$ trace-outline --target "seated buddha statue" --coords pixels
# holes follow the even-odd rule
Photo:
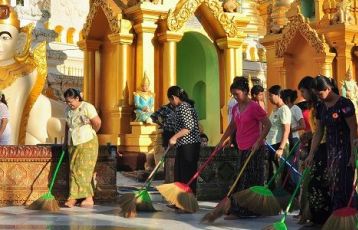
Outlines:
[[[148,123],[152,123],[152,120],[150,116],[151,116],[154,111],[154,93],[151,92],[149,88],[150,84],[150,81],[146,73],[144,73],[144,76],[141,83],[141,87],[138,91],[134,92],[134,102],[136,118],[135,121],[140,122]]]
[[[64,135],[64,112],[65,104],[61,102],[50,99],[41,94],[45,84],[47,75],[46,48],[46,42],[39,44],[31,53],[30,50],[32,36],[31,36],[34,26],[30,24],[24,27],[20,28],[20,22],[16,13],[10,5],[8,0],[0,0],[0,89],[6,96],[8,102],[9,114],[9,121],[12,133],[10,144],[37,144],[41,143],[52,142],[57,139],[59,143]]]

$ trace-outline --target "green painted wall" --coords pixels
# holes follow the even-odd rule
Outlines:
[[[308,18],[314,18],[315,16],[315,5],[314,0],[301,0],[301,10],[303,15]]]
[[[177,50],[177,84],[186,90],[189,95],[196,103],[195,107],[197,109],[201,125],[204,127],[204,132],[209,136],[209,145],[216,145],[220,137],[220,128],[219,79],[219,70],[218,57],[216,49],[212,42],[205,36],[197,32],[187,32],[184,35],[182,40],[178,43]]]

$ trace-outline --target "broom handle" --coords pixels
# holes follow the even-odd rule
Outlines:
[[[279,173],[282,171],[285,164],[283,163],[284,164],[280,164],[279,168],[278,168],[273,176],[267,184],[266,186],[269,187],[273,182]],[[290,159],[292,157],[293,153],[293,151],[295,148],[299,143],[300,142],[296,142],[296,143],[289,153],[289,154],[286,161]]]
[[[289,211],[292,205],[294,198],[296,195],[299,189],[301,184],[302,184],[303,180],[306,176],[309,171],[308,172],[308,168],[306,168],[303,173],[303,175],[300,179],[298,184],[297,184],[295,189],[293,193],[290,198],[289,202],[284,213],[284,215],[282,219],[281,220],[282,224],[285,221],[287,214]]]
[[[215,149],[210,155],[208,159],[201,165],[199,169],[193,176],[187,184],[188,186],[201,174],[204,169],[211,161],[215,156],[223,147],[218,147],[220,148],[215,148]]]
[[[49,189],[49,193],[51,193],[54,185],[55,180],[57,176],[60,166],[61,165],[65,154],[65,150],[62,150],[62,152],[59,160],[56,166],[55,171],[52,178]]]
[[[358,179],[358,173],[356,173],[356,177],[357,177],[353,187],[349,201],[347,207],[350,207],[352,202],[355,191],[357,185]],[[355,156],[357,157],[358,148],[354,148],[355,151],[353,152],[357,155]],[[358,169],[358,159],[356,158],[356,169]]]
[[[288,162],[288,160],[281,156],[280,157],[280,158],[283,162],[284,160],[284,163],[288,165],[290,168],[292,170],[297,174],[300,176],[302,176],[302,174],[293,166]],[[276,151],[272,146],[267,143],[266,144],[269,148],[270,149],[274,152]],[[297,141],[296,145],[298,143]],[[292,148],[291,152],[293,150]]]
[[[168,146],[163,154],[163,157],[162,155],[161,159],[152,171],[148,177],[145,182],[146,185],[143,187],[147,188],[150,187],[153,180],[154,176],[160,167],[163,163],[165,159],[166,155],[171,148],[172,147]]]
[[[358,179],[356,179],[356,180],[353,187],[350,197],[347,207],[350,207],[354,196],[355,190],[357,185]]]
[[[230,189],[227,195],[227,197],[231,196],[231,195],[234,190],[234,189],[236,186],[243,172],[250,160],[254,154],[256,152],[252,151],[251,151],[248,157],[245,161],[243,166],[242,166],[238,175]]]

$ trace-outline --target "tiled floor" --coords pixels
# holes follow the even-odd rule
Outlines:
[[[116,206],[96,206],[92,209],[88,209],[77,207],[70,209],[62,208],[59,213],[53,214],[37,211],[27,210],[23,207],[8,207],[0,208],[0,229],[67,229],[76,230],[99,229],[168,229],[172,230],[201,229],[260,229],[280,219],[280,216],[272,217],[245,219],[228,221],[221,218],[216,221],[213,225],[200,224],[200,220],[207,210],[213,207],[214,203],[200,202],[201,210],[194,214],[177,214],[168,208],[163,203],[155,204],[155,208],[161,211],[153,213],[139,213],[136,218],[128,219],[123,218],[118,215],[120,208]],[[294,224],[294,219],[290,215],[287,219],[288,229],[299,229],[298,225]]]
[[[227,221],[222,218],[218,219],[213,225],[207,225],[199,223],[202,216],[215,206],[216,202],[199,202],[200,206],[200,210],[194,214],[177,214],[172,210],[166,206],[165,202],[161,202],[159,195],[154,197],[155,208],[160,211],[153,213],[138,213],[137,218],[128,219],[118,216],[120,209],[116,204],[104,205],[97,205],[92,209],[88,209],[77,207],[71,209],[61,208],[60,212],[53,214],[44,212],[28,210],[23,207],[6,207],[0,208],[0,229],[58,229],[82,230],[97,229],[166,229],[173,230],[206,229],[210,230],[219,229],[260,229],[276,221],[280,220],[280,216],[260,218],[243,219]],[[133,180],[124,177],[119,174],[117,184],[119,186],[140,186],[141,184]],[[289,230],[300,229],[299,225],[295,224],[296,220],[289,215],[286,222]]]

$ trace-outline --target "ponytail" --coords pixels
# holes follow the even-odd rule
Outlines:
[[[172,98],[174,96],[178,97],[181,101],[186,102],[192,106],[194,106],[195,102],[189,98],[185,90],[178,86],[172,86],[168,89],[167,93],[167,97],[170,98]]]

